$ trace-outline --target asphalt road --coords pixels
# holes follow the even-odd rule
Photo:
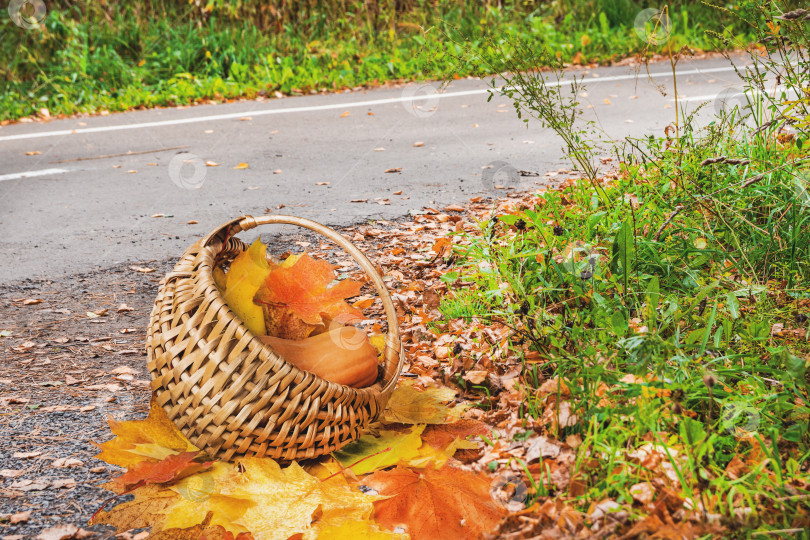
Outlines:
[[[466,201],[476,195],[504,194],[493,185],[526,189],[564,176],[548,177],[544,173],[568,168],[555,135],[534,122],[527,127],[518,119],[506,98],[496,98],[487,104],[487,80],[458,80],[439,93],[437,84],[415,84],[339,93],[125,113],[0,127],[0,284],[31,277],[53,277],[106,268],[125,262],[135,264],[179,256],[187,246],[222,222],[242,214],[287,213],[338,226],[397,217],[422,208]],[[621,66],[571,71],[579,75],[585,72],[587,110],[611,139],[661,132],[674,118],[670,64],[651,64],[652,83],[643,69]],[[728,62],[720,57],[679,63],[678,90],[689,108],[709,101],[699,117],[705,121],[741,84]],[[541,174],[518,177],[509,169]]]

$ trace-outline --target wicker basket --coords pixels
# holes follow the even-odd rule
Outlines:
[[[227,460],[237,456],[265,456],[284,461],[313,458],[336,450],[358,437],[366,426],[381,414],[402,370],[403,356],[395,308],[381,277],[367,257],[345,238],[333,230],[310,220],[287,216],[244,216],[226,223],[190,247],[162,283],[151,315],[147,336],[148,367],[151,373],[153,394],[170,418],[192,443],[212,456]],[[214,283],[212,272],[215,265],[231,260],[248,246],[234,234],[268,224],[288,224],[307,228],[332,240],[352,256],[369,276],[381,299],[388,324],[383,366],[374,386],[358,389],[326,381],[287,362],[267,348],[228,308]]]

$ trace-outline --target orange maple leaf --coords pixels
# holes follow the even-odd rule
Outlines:
[[[111,490],[117,493],[125,493],[138,486],[153,483],[165,483],[209,468],[213,462],[197,463],[193,461],[201,452],[191,451],[177,454],[173,454],[158,462],[145,461],[134,465],[128,469],[126,473],[113,479],[110,484]]]
[[[374,502],[376,521],[391,530],[398,526],[404,526],[413,540],[442,538],[446,540],[476,538],[492,531],[506,513],[505,509],[494,502],[490,494],[490,479],[482,474],[476,474],[447,465],[439,469],[428,468],[420,472],[399,465],[395,470],[377,472],[363,480],[364,484],[374,489],[380,494],[390,498]]]
[[[334,266],[323,260],[317,260],[304,253],[290,266],[279,265],[273,268],[265,281],[265,287],[260,290],[259,302],[274,306],[282,306],[290,308],[294,314],[306,323],[316,325],[324,322],[323,315],[340,323],[358,322],[364,318],[362,312],[346,303],[344,299],[360,295],[361,282],[345,279],[332,286],[328,286],[335,278]]]

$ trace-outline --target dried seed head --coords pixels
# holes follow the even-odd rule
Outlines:
[[[553,232],[554,236],[562,236],[564,233],[564,229],[559,225],[555,225],[553,229]]]
[[[706,373],[703,377],[703,381],[706,386],[710,389],[714,387],[716,383],[717,382],[715,377],[710,373]]]
[[[453,347],[452,352],[454,356],[459,356],[462,351],[462,347],[460,343],[456,342]]]
[[[672,405],[672,412],[675,414],[679,415],[683,413],[683,409],[680,403],[676,402],[675,401]]]
[[[521,231],[525,230],[527,225],[525,220],[521,219],[519,219],[515,222],[515,226],[517,230]]]
[[[519,312],[523,315],[527,315],[530,309],[530,305],[528,301],[524,300],[521,304],[519,308]]]

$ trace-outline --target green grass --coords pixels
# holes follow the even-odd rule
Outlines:
[[[512,337],[516,350],[526,341],[548,361],[543,367],[568,385],[579,424],[551,433],[561,439],[576,433],[584,440],[578,473],[589,488],[582,505],[610,497],[628,502],[627,488],[654,476],[623,454],[658,438],[685,459],[682,497],[705,496],[708,511],[734,523],[735,497],[746,496],[755,504],[749,526],[786,528],[808,508],[807,499],[788,500],[775,508],[768,500],[807,492],[810,449],[807,369],[810,346],[801,335],[772,336],[774,323],[790,330],[810,330],[802,315],[810,315],[810,208],[796,205],[793,197],[796,150],[795,141],[780,146],[772,141],[725,139],[718,149],[723,155],[758,156],[756,167],[698,165],[715,151],[693,147],[685,160],[664,159],[653,165],[624,167],[620,177],[604,190],[611,201],[623,201],[626,194],[638,199],[638,207],[619,202],[612,208],[604,208],[585,179],[566,189],[538,194],[534,208],[481,222],[480,234],[470,236],[471,247],[458,250],[461,261],[450,276],[467,286],[444,301],[440,310],[448,319],[480,312],[480,305],[496,306],[480,318],[490,323],[502,322],[516,329]],[[751,460],[768,473],[752,472],[737,480],[729,478],[724,469],[736,456]],[[529,397],[544,379],[535,369],[522,377]],[[543,415],[546,394],[522,408],[526,417]],[[688,206],[675,217],[658,241],[654,234],[678,204]],[[742,179],[774,169],[767,179],[739,191]],[[616,456],[617,462],[587,468],[587,456]],[[641,384],[621,382],[629,374],[643,379]],[[479,269],[481,260],[493,265],[484,273]],[[700,195],[721,189],[709,198]]]
[[[810,175],[808,98],[791,103],[779,97],[757,99],[748,110],[725,111],[702,129],[681,112],[666,137],[652,137],[611,150],[622,157],[620,169],[605,183],[585,177],[562,189],[540,192],[532,198],[530,208],[491,216],[457,243],[455,267],[442,278],[455,284],[440,309],[447,319],[492,306],[479,320],[511,329],[511,356],[519,358],[528,350],[538,353],[532,363],[525,362],[520,384],[524,397],[519,411],[529,426],[540,420],[547,434],[562,440],[574,434],[582,439],[572,473],[582,492],[560,491],[534,473],[536,488],[529,503],[552,496],[586,513],[594,502],[612,499],[639,521],[649,512],[634,502],[630,486],[651,481],[659,501],[665,487],[699,508],[691,518],[722,527],[724,538],[745,538],[758,531],[771,531],[775,537],[801,537],[810,509],[810,284]],[[745,1],[753,28],[764,37],[779,23],[781,38],[757,64],[766,70],[775,70],[790,90],[810,87],[808,72],[785,67],[781,54],[797,55],[804,64],[810,35],[803,22],[774,20],[780,6]],[[532,76],[508,77],[504,93],[516,101],[516,109],[544,122],[571,140],[588,135],[579,123],[559,120],[577,107],[572,102],[543,100],[546,88]],[[652,444],[665,448],[673,480],[636,454]],[[569,402],[578,422],[562,428],[546,421],[561,401]],[[554,377],[568,390],[539,390]],[[750,89],[761,89],[758,80],[752,76],[739,82]],[[586,160],[590,142],[578,141]],[[527,51],[510,44],[504,50]]]
[[[4,64],[0,68],[0,121],[36,114],[44,106],[53,115],[187,104],[212,99],[217,101],[277,92],[292,94],[377,84],[392,80],[463,76],[478,72],[478,66],[460,66],[448,59],[437,61],[435,53],[447,44],[447,35],[482,36],[471,42],[472,50],[487,47],[484,36],[519,37],[530,43],[545,45],[564,61],[607,62],[645,50],[632,25],[643,4],[624,0],[593,0],[589,2],[508,3],[503,7],[487,7],[479,2],[444,0],[399,2],[403,10],[396,12],[393,2],[382,1],[374,8],[340,1],[302,2],[293,8],[282,2],[224,2],[196,3],[140,0],[104,8],[99,4],[53,2],[42,25],[28,30],[15,26],[3,9],[0,19]],[[745,40],[745,26],[731,14],[707,15],[715,12],[698,2],[688,2],[682,7],[673,7],[672,43],[705,50],[718,48],[704,31],[721,31],[724,23]]]

